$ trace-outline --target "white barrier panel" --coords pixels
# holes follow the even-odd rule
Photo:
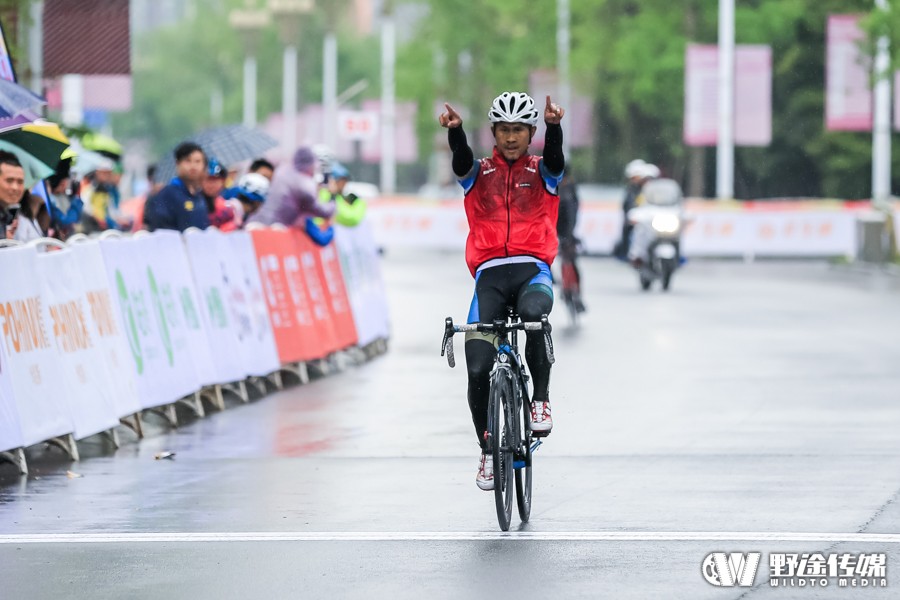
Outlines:
[[[192,232],[185,235],[184,239],[199,300],[199,308],[208,340],[215,382],[224,383],[242,380],[248,375],[244,367],[246,349],[242,347],[241,340],[248,335],[249,324],[242,313],[233,307],[233,290],[241,298],[245,295],[242,290],[229,288],[230,279],[227,264],[231,258],[231,251],[224,234],[214,228],[203,232]]]
[[[852,211],[819,211],[786,210],[769,212],[761,211],[746,211],[698,212],[690,214],[691,219],[682,241],[685,256],[722,255],[791,256],[853,256],[856,251],[856,213]]]
[[[157,259],[151,267],[149,259],[159,251],[157,239],[153,234],[127,239],[110,239],[100,242],[110,284],[121,321],[120,325],[129,343],[140,402],[143,409],[171,403],[197,390],[199,385],[196,371],[186,348],[174,346],[170,325],[164,310],[163,291],[156,277],[156,272],[162,270]],[[176,301],[188,303],[183,312],[194,314],[190,318],[199,323],[195,301],[189,296]],[[174,302],[170,287],[165,302]]]
[[[896,240],[895,244],[898,249],[900,249],[900,209],[894,211],[893,218],[893,228]]]
[[[6,353],[6,343],[0,343],[0,452],[24,446],[24,442],[21,429],[19,425],[19,418],[13,394],[11,378],[10,363]]]
[[[13,446],[29,446],[48,439],[72,433],[73,428],[67,408],[59,401],[65,394],[56,350],[43,318],[44,304],[37,275],[37,251],[32,247],[17,247],[0,250],[0,272],[2,276],[0,290],[0,340],[4,347],[8,374],[19,422],[21,441]],[[0,447],[10,445],[6,440],[0,440]]]
[[[149,259],[158,279],[160,294],[172,339],[172,344],[179,359],[192,364],[200,387],[224,382],[217,380],[204,322],[201,316],[202,309],[192,275],[182,235],[172,229],[154,232],[150,237],[156,241],[155,254]]]
[[[464,248],[468,230],[468,224],[462,202],[431,204],[408,202],[386,202],[382,204],[373,203],[368,210],[365,223],[371,223],[374,240],[381,246],[448,249]]]
[[[36,274],[40,286],[44,321],[51,344],[56,350],[61,379],[60,402],[65,403],[73,425],[75,439],[81,439],[115,427],[118,423],[114,400],[117,392],[103,365],[104,357],[96,342],[98,337],[91,321],[91,309],[75,255],[69,249],[38,254],[36,262]],[[101,316],[101,322],[107,322],[113,316],[109,312]]]
[[[730,203],[721,207],[705,203],[689,204],[687,214],[692,219],[683,237],[684,253],[691,256],[853,256],[856,249],[856,209],[834,202],[834,208],[822,208],[822,202],[807,208],[773,203],[768,207],[741,208]],[[429,203],[410,201],[387,201],[381,204],[374,203],[369,210],[377,241],[383,246],[442,249],[460,251],[464,249],[468,229],[463,204],[459,202]],[[620,205],[611,203],[582,203],[576,231],[586,250],[592,253],[610,253],[621,236],[623,214]]]
[[[110,287],[99,241],[92,240],[70,245],[69,250],[75,256],[79,274],[87,294],[91,317],[89,321],[94,341],[100,352],[99,364],[105,369],[109,384],[109,389],[113,391],[112,398],[116,417],[123,417],[136,413],[141,409],[134,372],[133,361]]]
[[[380,260],[369,222],[365,221],[353,229],[335,225],[335,241],[339,254],[358,337],[358,345],[365,346],[379,338],[389,338],[390,326],[387,296],[381,273]]]
[[[227,269],[231,290],[228,294],[233,308],[240,316],[241,321],[248,319],[249,329],[246,336],[241,338],[241,347],[245,349],[244,360],[244,367],[248,374],[256,376],[264,376],[279,369],[280,363],[267,305],[264,294],[253,243],[249,233],[242,231],[228,234],[228,246],[232,252],[227,263]]]

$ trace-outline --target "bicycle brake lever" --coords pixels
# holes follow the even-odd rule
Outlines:
[[[445,330],[442,342],[441,356],[447,356],[448,363],[451,368],[455,367],[455,359],[452,339],[454,332],[453,322],[451,317],[445,318]]]
[[[448,365],[452,368],[456,367],[455,366],[455,357],[452,337],[447,337],[445,344],[444,351],[442,351],[442,355],[446,353]]]
[[[552,366],[555,362],[555,358],[553,344],[550,333],[552,328],[546,315],[544,315],[541,319],[543,327],[545,346],[548,360]]]

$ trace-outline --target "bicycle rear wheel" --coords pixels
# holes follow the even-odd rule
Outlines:
[[[522,461],[523,465],[515,469],[515,481],[518,512],[522,522],[528,522],[532,503],[532,435],[530,430],[531,414],[528,400],[523,393],[520,398],[520,414],[517,419],[521,425],[521,429],[524,448],[524,456],[516,457],[517,461]]]
[[[516,417],[513,412],[514,402],[510,375],[506,370],[502,369],[495,372],[491,380],[489,412],[490,419],[488,426],[491,442],[494,478],[494,495],[498,520],[501,530],[508,531],[512,514],[512,500],[514,492],[513,457],[516,441]]]

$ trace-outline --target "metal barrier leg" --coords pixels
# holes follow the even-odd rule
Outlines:
[[[13,463],[18,469],[20,474],[27,476],[28,474],[28,469],[24,449],[20,448],[8,451],[0,452],[0,461],[7,461]]]
[[[163,406],[150,409],[147,411],[158,415],[165,419],[172,428],[178,428],[178,422],[175,404],[174,403]]]
[[[120,445],[118,434],[115,428],[112,428],[104,432],[104,433],[111,442],[113,444],[114,448],[119,449]]]
[[[143,439],[143,435],[141,413],[137,412],[129,417],[120,418],[120,423],[133,431],[137,435],[138,439]]]
[[[284,390],[284,384],[281,371],[279,370],[272,373],[268,376],[270,381],[271,381],[277,390]]]
[[[185,406],[195,413],[200,418],[205,417],[205,410],[202,401],[202,391],[197,391],[190,395],[177,401],[177,404],[181,404]],[[174,412],[174,405],[173,410]]]
[[[80,457],[77,444],[72,434],[67,434],[67,435],[51,439],[46,442],[50,445],[61,449],[74,461],[79,461]]]

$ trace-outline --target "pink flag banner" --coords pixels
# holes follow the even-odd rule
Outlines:
[[[735,117],[734,126],[735,144],[739,146],[767,146],[771,143],[772,129],[772,58],[771,47],[764,45],[737,45],[735,53]],[[689,44],[686,51],[684,141],[691,146],[714,146],[718,140],[718,47],[714,45]]]
[[[860,15],[844,15],[829,15],[826,38],[826,92],[825,113],[826,129],[834,131],[870,131],[872,127],[872,97],[870,77],[871,62],[862,52],[859,45],[866,36],[859,25]]]

